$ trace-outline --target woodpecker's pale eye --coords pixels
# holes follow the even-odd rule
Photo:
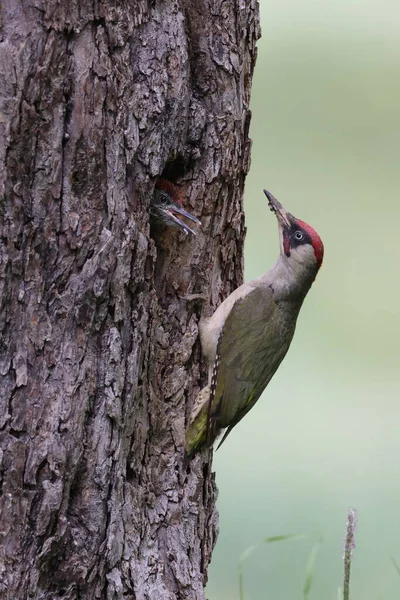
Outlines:
[[[294,238],[299,241],[303,239],[304,236],[302,232],[298,230],[294,233]]]

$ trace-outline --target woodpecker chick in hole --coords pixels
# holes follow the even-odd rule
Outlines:
[[[226,429],[221,445],[233,428],[255,404],[278,368],[288,350],[293,337],[299,311],[322,263],[324,250],[322,240],[312,227],[289,213],[268,191],[264,190],[270,208],[277,217],[280,245],[280,253],[273,267],[265,274],[240,286],[221,304],[210,318],[200,321],[200,335],[203,352],[210,366],[209,383],[200,393],[200,401],[195,403],[186,434],[185,450],[189,457],[201,448],[211,446],[222,430]]]
[[[201,222],[190,213],[185,210],[182,206],[182,198],[179,188],[166,179],[159,179],[156,184],[150,206],[150,213],[155,221],[166,226],[178,227],[186,235],[191,234],[196,235],[196,233],[181,217],[185,218],[201,227]]]

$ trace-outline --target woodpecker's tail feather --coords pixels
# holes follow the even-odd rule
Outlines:
[[[192,457],[196,451],[200,450],[206,444],[207,436],[207,407],[205,407],[198,415],[193,422],[191,422],[188,428],[186,433],[185,448],[186,454],[188,458]]]
[[[199,393],[196,399],[195,405],[191,413],[190,423],[186,432],[185,449],[187,457],[190,458],[196,452],[202,448],[211,446],[216,436],[215,423],[210,417],[209,411],[210,397],[210,387],[206,386]]]

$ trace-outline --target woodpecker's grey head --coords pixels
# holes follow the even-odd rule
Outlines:
[[[323,261],[324,249],[323,242],[317,233],[311,226],[290,214],[272,194],[266,190],[263,191],[267,197],[270,209],[274,212],[277,218],[279,228],[281,256],[286,258],[286,264],[291,266],[298,274],[303,273],[305,278],[310,278],[314,279]]]
[[[163,179],[159,179],[156,184],[150,207],[150,212],[155,221],[167,226],[179,227],[186,235],[189,233],[196,235],[196,232],[190,227],[186,223],[181,217],[184,217],[190,221],[201,226],[201,222],[190,213],[183,209],[180,190],[173,184],[167,180]]]

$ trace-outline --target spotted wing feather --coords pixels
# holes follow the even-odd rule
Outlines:
[[[218,433],[217,424],[216,419],[212,417],[212,407],[213,403],[212,400],[215,396],[218,380],[221,357],[220,350],[222,334],[220,334],[217,345],[216,356],[213,367],[212,376],[211,374],[210,392],[207,411],[207,429],[206,434],[207,446],[211,446],[213,442]]]

